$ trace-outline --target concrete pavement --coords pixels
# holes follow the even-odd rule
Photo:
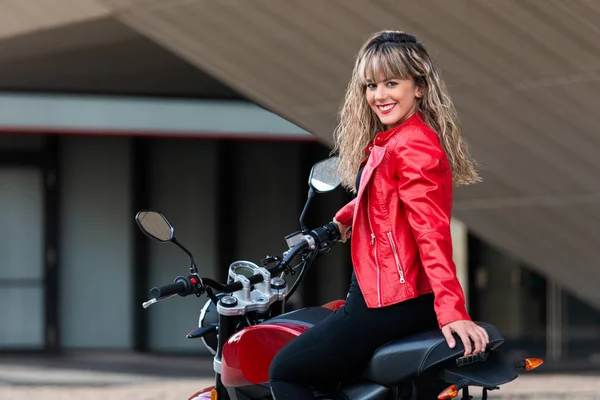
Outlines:
[[[175,400],[186,399],[192,394],[204,387],[212,384],[211,369],[211,359],[203,357],[195,358],[170,357],[130,354],[76,354],[65,357],[13,356],[0,358],[0,400],[42,399],[47,400],[97,400],[101,399],[154,400]],[[600,374],[596,372],[581,372],[577,373],[534,373],[521,376],[515,381],[503,386],[501,390],[488,393],[490,399],[532,400],[537,399],[565,399],[600,400]],[[475,399],[479,398],[480,392],[473,392]]]

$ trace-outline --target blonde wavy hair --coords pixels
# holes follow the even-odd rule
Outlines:
[[[339,122],[334,132],[335,145],[332,153],[337,153],[340,159],[339,170],[343,186],[355,193],[355,178],[361,163],[365,156],[364,149],[378,132],[387,130],[365,100],[367,80],[375,82],[381,73],[385,79],[412,79],[424,89],[424,96],[417,101],[417,108],[423,116],[426,123],[437,133],[450,164],[454,185],[467,185],[481,180],[476,170],[477,163],[471,158],[468,146],[462,135],[458,116],[445,84],[437,67],[433,62],[424,46],[413,36],[400,31],[385,30],[372,34],[358,52],[353,71],[339,115]]]

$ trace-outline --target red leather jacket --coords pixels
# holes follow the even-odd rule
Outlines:
[[[452,179],[449,163],[435,132],[426,125],[420,113],[413,115],[396,128],[378,134],[366,150],[368,157],[365,161],[357,197],[337,212],[335,218],[344,225],[352,226],[351,253],[355,274],[368,307],[373,308],[386,306],[433,292],[435,297],[435,310],[440,327],[455,320],[471,320],[466,310],[464,294],[456,275],[456,268],[452,259],[452,245],[450,227],[452,200]]]

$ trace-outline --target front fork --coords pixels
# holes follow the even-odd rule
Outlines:
[[[218,346],[216,355],[213,363],[215,371],[215,376],[214,395],[217,395],[212,399],[225,400],[230,400],[230,397],[221,379],[221,362],[223,349],[226,342],[236,331],[241,318],[236,316],[226,316],[219,313],[219,323]]]

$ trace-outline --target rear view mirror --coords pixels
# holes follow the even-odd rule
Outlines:
[[[333,156],[320,161],[313,165],[308,179],[309,187],[308,198],[305,204],[302,212],[300,216],[300,226],[303,232],[307,231],[307,228],[304,222],[305,216],[311,201],[315,194],[316,193],[324,193],[329,192],[337,188],[340,184],[341,180],[337,173],[339,157]]]
[[[333,156],[318,162],[312,168],[309,179],[309,185],[318,193],[323,193],[331,191],[337,188],[341,182],[340,178],[337,172],[338,162],[339,161],[337,156]]]
[[[159,212],[153,211],[139,211],[135,218],[136,222],[143,233],[152,238],[161,242],[168,242],[174,240],[174,229],[164,215]]]

